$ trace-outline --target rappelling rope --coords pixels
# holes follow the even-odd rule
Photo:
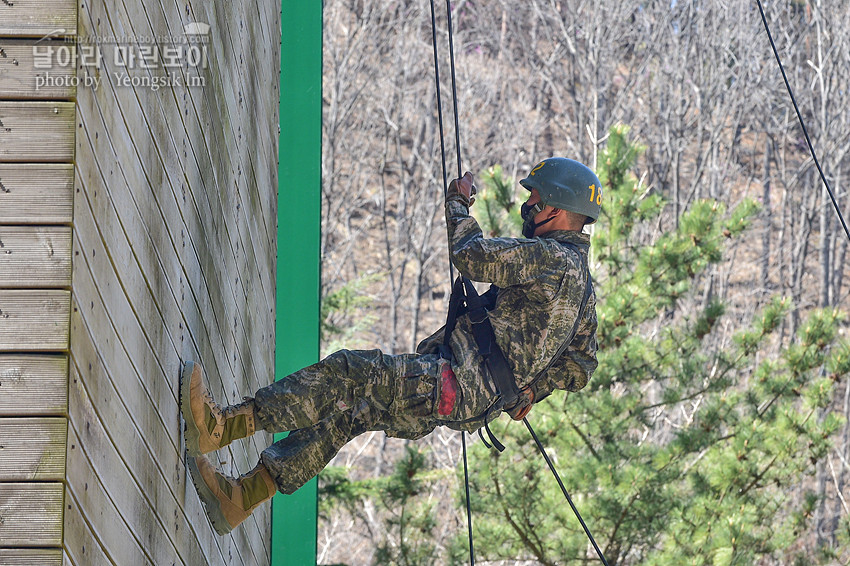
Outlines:
[[[430,0],[433,53],[434,55],[435,81],[441,149],[441,159],[443,179],[444,197],[447,196],[447,173],[440,84],[434,0]],[[451,71],[451,84],[454,116],[458,179],[462,177],[460,132],[459,123],[458,98],[457,94],[451,7],[450,0],[446,0],[446,6],[449,48]],[[587,526],[573,502],[552,462],[527,419],[522,419],[553,474],[571,508],[575,514],[599,557],[605,566],[609,565]],[[463,458],[470,564],[474,566],[474,553],[467,454],[465,436],[466,432],[462,431],[462,446]],[[449,263],[451,280],[454,280],[454,269],[450,258]]]
[[[446,155],[443,125],[443,119],[441,95],[441,88],[436,32],[436,26],[434,0],[430,0],[432,40],[435,74],[435,86],[439,128],[442,172],[442,176],[444,193],[444,199],[447,195],[447,178]],[[450,282],[454,280],[454,267],[449,257]]]
[[[450,59],[452,96],[454,114],[456,146],[458,179],[462,176],[461,157],[461,150],[459,120],[458,101],[456,86],[456,78],[454,52],[453,34],[453,30],[450,0],[446,0],[447,23]]]
[[[443,180],[444,200],[447,196],[447,171],[441,95],[441,84],[439,72],[439,62],[436,32],[436,22],[434,0],[430,0],[432,40],[435,72],[435,88],[437,104],[440,139],[442,174]],[[455,72],[450,5],[448,0],[447,5],[450,52],[451,58],[452,84],[452,90],[454,105],[458,178],[462,177],[457,96],[455,86]],[[472,531],[472,521],[469,484],[467,451],[465,436],[465,431],[461,431],[463,464],[464,470],[465,496],[467,519],[470,565],[474,566],[474,549]],[[450,281],[454,281],[454,267],[452,263],[449,249],[449,261]]]
[[[826,188],[832,202],[834,208],[839,218],[847,238],[850,239],[850,231],[835,197],[833,190],[828,182],[818,159],[791,87],[787,77],[785,69],[779,55],[767,21],[761,0],[756,0],[764,27],[766,32],[774,55],[778,64],[787,90],[790,97],[804,135],[807,144],[822,181]]]
[[[522,421],[527,427],[537,446],[553,474],[566,499],[579,521],[587,536],[594,548],[598,556],[605,566],[609,566],[607,561],[592,535],[590,531],[572,500],[553,464],[533,429],[525,416]]]

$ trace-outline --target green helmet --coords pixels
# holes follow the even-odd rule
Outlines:
[[[570,211],[587,216],[587,223],[593,223],[597,220],[601,210],[602,196],[602,189],[600,181],[594,172],[582,163],[567,158],[553,157],[542,161],[533,168],[527,177],[521,180],[520,184],[528,190],[537,189],[543,204]]]

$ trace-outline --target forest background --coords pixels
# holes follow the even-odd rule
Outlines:
[[[754,1],[462,0],[452,2],[463,164],[490,193],[473,208],[490,234],[512,234],[509,209],[526,197],[516,183],[542,157],[569,156],[599,170],[607,189],[603,218],[593,229],[592,268],[600,297],[600,370],[585,390],[572,396],[557,393],[530,414],[588,521],[613,564],[849,564],[850,396],[846,375],[847,240],[820,182],[769,47]],[[323,355],[341,347],[406,352],[443,323],[450,284],[442,202],[443,191],[428,2],[380,0],[327,0],[324,9],[322,241]],[[320,478],[319,564],[446,564],[467,562],[458,432],[440,430],[413,444],[370,432],[349,444]],[[521,425],[502,417],[498,427],[509,449],[499,457],[469,437],[478,564],[586,564],[593,556]],[[844,171],[850,164],[850,4],[842,0],[782,0],[763,2],[772,31],[824,169],[844,211],[849,209]],[[444,6],[437,2],[450,177],[456,175]]]

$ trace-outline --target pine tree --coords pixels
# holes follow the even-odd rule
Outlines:
[[[477,195],[474,209],[476,217],[486,237],[497,237],[520,231],[522,224],[522,219],[520,215],[520,205],[517,201],[515,181],[510,177],[506,176],[500,165],[496,165],[482,171],[479,176],[483,184]]]
[[[343,348],[355,349],[359,347],[368,347],[368,342],[362,336],[365,330],[375,323],[376,316],[369,311],[373,301],[366,293],[367,287],[381,279],[383,274],[362,275],[322,297],[320,312],[320,331],[324,354],[333,352]]]
[[[719,299],[685,311],[681,305],[698,305],[692,286],[709,265],[720,263],[726,242],[743,234],[758,207],[748,200],[728,213],[724,204],[710,200],[697,201],[680,217],[677,229],[644,243],[666,205],[660,195],[639,183],[632,171],[642,148],[629,141],[626,127],[615,127],[599,160],[599,177],[607,189],[602,215],[592,237],[592,266],[598,298],[599,367],[586,389],[574,395],[558,392],[534,407],[529,417],[611,565],[751,565],[763,556],[780,555],[801,533],[816,502],[814,494],[795,501],[789,495],[825,456],[840,419],[824,411],[832,399],[834,384],[850,371],[850,347],[835,336],[843,315],[833,310],[813,311],[794,339],[782,345],[776,332],[791,307],[789,300],[777,297],[750,321],[731,320]],[[471,490],[478,558],[534,559],[546,565],[585,563],[596,556],[524,427],[503,417],[491,427],[509,448],[501,454],[477,444],[471,449]],[[721,325],[738,325],[731,342],[720,340]]]

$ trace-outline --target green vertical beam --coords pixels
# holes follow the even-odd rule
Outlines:
[[[279,379],[300,368],[315,362],[319,357],[320,233],[322,35],[322,2],[298,0],[282,0],[279,185],[278,200],[278,253],[276,307],[276,375]],[[271,566],[307,566],[316,564],[317,530],[317,488],[315,479],[291,496],[276,495],[273,500]]]

